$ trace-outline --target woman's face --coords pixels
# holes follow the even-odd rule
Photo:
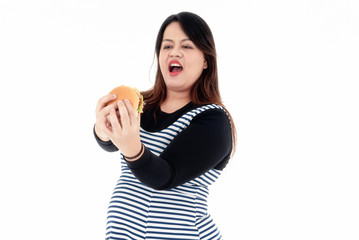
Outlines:
[[[191,88],[201,75],[203,70],[207,68],[207,63],[205,60],[203,52],[196,47],[195,45],[182,30],[180,24],[177,22],[170,23],[164,31],[162,43],[159,55],[159,64],[168,91],[183,92],[189,94]]]

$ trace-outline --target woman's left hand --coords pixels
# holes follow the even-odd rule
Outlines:
[[[125,99],[127,100],[117,102],[118,110],[118,114],[115,108],[110,110],[109,119],[111,123],[111,127],[106,129],[105,133],[110,139],[124,155],[129,157],[134,156],[139,153],[141,149],[140,132],[140,115],[136,116],[131,104],[129,100]]]

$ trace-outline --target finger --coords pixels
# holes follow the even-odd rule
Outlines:
[[[120,132],[122,128],[121,127],[120,122],[118,120],[117,114],[115,109],[113,109],[115,108],[111,109],[110,113],[109,117],[110,115],[110,120],[112,128],[112,132],[115,133],[116,133]]]
[[[138,113],[137,122],[138,126],[137,124],[139,130],[141,127],[141,114]]]
[[[112,127],[108,119],[106,118],[108,117],[104,117],[103,120],[104,124],[103,122],[103,125],[99,126],[101,127],[101,129],[105,135],[106,135],[110,138],[112,138]]]
[[[96,112],[98,112],[103,108],[105,107],[107,103],[108,103],[112,100],[116,99],[118,97],[114,94],[108,94],[99,99],[96,107]]]
[[[110,114],[111,109],[117,109],[117,103],[113,103],[101,109],[100,112],[97,113],[102,117],[102,116],[106,116]]]
[[[122,128],[126,128],[126,127],[130,126],[130,122],[129,115],[127,108],[124,103],[125,102],[119,101],[118,104],[118,109],[120,116],[120,117]]]
[[[136,118],[135,112],[133,110],[131,103],[128,99],[125,99],[124,102],[128,113],[129,119],[131,125],[135,124],[137,119]]]

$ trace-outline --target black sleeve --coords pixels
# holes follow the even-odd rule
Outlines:
[[[160,156],[156,156],[147,149],[141,158],[136,161],[127,163],[135,176],[144,184],[155,189],[161,190],[170,189],[185,183],[203,174],[213,167],[221,171],[226,165],[229,159],[232,148],[232,139],[230,121],[224,110],[215,109],[208,110],[196,116],[188,127],[178,134],[162,153]]]
[[[93,130],[94,136],[96,140],[100,147],[106,151],[110,152],[114,152],[119,150],[118,149],[113,143],[111,140],[107,141],[102,141],[97,135],[95,131],[95,127],[94,125]]]

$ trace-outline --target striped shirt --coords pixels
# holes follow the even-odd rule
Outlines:
[[[141,177],[136,175],[136,168],[124,160],[122,155],[121,157],[122,169],[120,178],[118,181],[109,205],[106,239],[134,239],[138,240],[147,239],[182,239],[203,240],[207,239],[218,240],[222,238],[218,229],[207,210],[207,198],[209,193],[208,188],[220,175],[222,171],[212,167],[194,178],[181,184],[159,189],[154,188],[144,183],[147,181],[140,181]],[[156,132],[145,131],[142,127],[140,133],[142,142],[151,154],[160,157],[170,143],[184,130],[190,125],[193,118],[205,111],[212,109],[222,109],[220,106],[212,104],[193,109],[182,116],[166,128]]]

